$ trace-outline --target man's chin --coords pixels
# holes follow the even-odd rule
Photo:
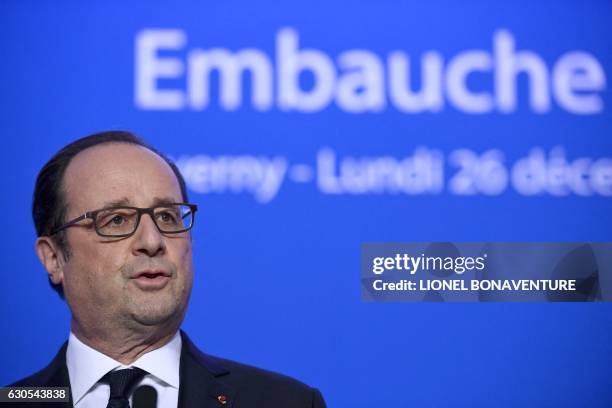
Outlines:
[[[174,322],[180,325],[180,321],[182,318],[182,314],[179,306],[175,303],[163,302],[159,298],[154,300],[133,305],[134,307],[131,314],[134,321],[141,325],[148,326],[153,326],[170,325]]]

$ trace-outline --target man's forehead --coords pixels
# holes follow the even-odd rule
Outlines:
[[[64,175],[62,186],[68,206],[106,206],[105,203],[122,202],[126,205],[139,206],[146,206],[155,205],[154,202],[175,202],[181,199],[180,187],[174,173],[165,160],[145,147],[124,143],[108,143],[89,148],[76,155],[69,164]]]

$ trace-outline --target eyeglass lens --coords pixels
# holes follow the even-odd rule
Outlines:
[[[117,236],[130,234],[134,232],[138,223],[138,209],[117,207],[100,211],[97,215],[95,221],[98,232],[103,235],[110,236]],[[193,214],[189,206],[181,205],[166,205],[153,208],[153,219],[160,231],[170,233],[183,231],[191,228],[193,221]]]

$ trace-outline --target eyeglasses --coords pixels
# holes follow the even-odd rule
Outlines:
[[[147,208],[142,208],[126,206],[118,206],[100,209],[93,211],[87,212],[57,228],[52,231],[51,236],[85,219],[92,219],[97,234],[103,237],[129,237],[135,233],[139,225],[142,214],[146,214],[150,215],[160,233],[169,234],[174,234],[184,232],[190,230],[193,226],[197,205],[185,203],[171,203]]]

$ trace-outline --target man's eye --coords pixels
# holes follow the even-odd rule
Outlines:
[[[176,218],[173,213],[167,212],[162,212],[157,215],[157,216],[159,220],[165,223],[172,223],[172,224],[176,223]]]
[[[126,221],[124,216],[116,215],[111,219],[110,224],[118,226],[123,224]]]
[[[102,224],[102,227],[119,227],[124,225],[127,221],[125,216],[121,215],[115,215],[107,218],[106,218]]]
[[[99,226],[103,228],[115,228],[123,226],[129,222],[128,216],[121,214],[116,213],[114,214],[108,214],[107,216],[103,216],[98,219]]]

